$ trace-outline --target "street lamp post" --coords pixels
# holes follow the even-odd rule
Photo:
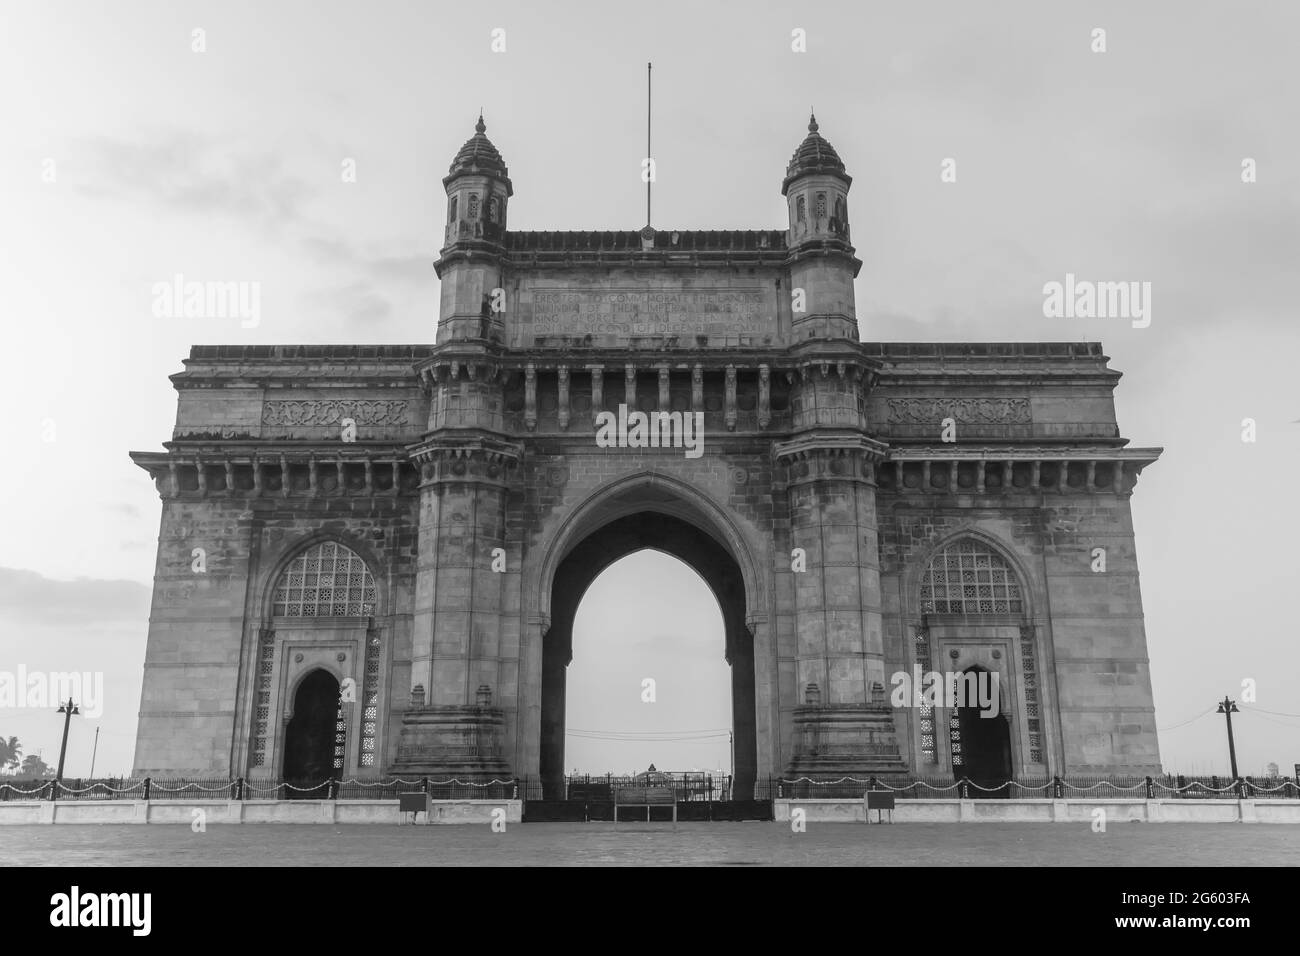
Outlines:
[[[1218,704],[1217,713],[1224,714],[1226,719],[1231,771],[1235,787],[1240,797],[1241,791],[1235,753],[1235,744],[1231,720],[1231,715],[1239,711],[1234,701],[1226,697]]]
[[[61,705],[57,713],[65,714],[65,722],[55,784],[56,789],[61,783],[64,769],[68,736],[71,715],[79,715],[79,710],[70,697],[66,704]]]

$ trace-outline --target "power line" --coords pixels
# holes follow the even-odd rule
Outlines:
[[[1187,720],[1177,724],[1161,728],[1157,728],[1157,732],[1164,732],[1179,728],[1200,719],[1205,716],[1213,712],[1214,708],[1207,708],[1205,711]]]
[[[568,729],[565,733],[582,734],[592,734],[626,736],[630,737],[647,735],[656,736],[667,734],[695,734],[730,733],[730,728],[718,728],[681,730],[631,731],[600,730],[576,728]]]
[[[1249,711],[1271,714],[1277,716],[1287,717],[1300,719],[1300,714],[1293,714],[1282,712],[1276,712],[1253,706],[1246,708]]]

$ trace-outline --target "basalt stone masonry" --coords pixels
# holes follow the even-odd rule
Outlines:
[[[394,772],[466,779],[539,776],[557,793],[564,768],[565,677],[577,604],[589,582],[615,559],[652,546],[696,567],[720,599],[732,685],[737,790],[767,775],[857,776],[896,771],[989,778],[1071,772],[1148,772],[1159,765],[1130,503],[1136,479],[1160,449],[1130,449],[1116,426],[1112,392],[1120,377],[1096,343],[879,344],[860,341],[845,165],[812,121],[785,174],[788,227],[769,231],[510,232],[512,180],[481,119],[444,179],[448,199],[436,344],[409,346],[197,346],[173,381],[180,397],[176,427],[163,452],[132,454],[158,485],[163,510],[136,756],[137,773],[364,775]],[[598,447],[595,417],[623,405],[631,411],[703,414],[703,454],[691,459],[678,448]],[[999,718],[894,698],[892,675],[921,669],[998,675]]]

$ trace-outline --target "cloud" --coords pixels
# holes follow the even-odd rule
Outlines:
[[[374,325],[390,317],[395,312],[391,301],[382,295],[374,284],[362,279],[347,284],[319,290],[305,296],[305,300],[311,311],[327,309],[349,324]]]
[[[0,567],[0,618],[7,633],[31,632],[33,628],[48,629],[92,623],[97,629],[138,628],[143,632],[148,620],[151,592],[148,586],[133,581],[83,578],[67,581],[53,580],[33,571]]]
[[[83,194],[96,198],[145,203],[183,213],[220,214],[251,221],[261,228],[272,231],[304,221],[306,207],[317,191],[306,182],[285,170],[283,158],[267,151],[242,151],[237,146],[186,130],[175,129],[142,135],[132,140],[100,136],[84,142],[81,150],[90,157],[87,164],[94,172],[94,180],[79,187]]]

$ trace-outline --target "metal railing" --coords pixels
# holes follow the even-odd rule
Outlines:
[[[482,781],[423,777],[391,777],[302,780],[265,777],[120,777],[85,779],[0,779],[0,802],[42,800],[126,800],[177,801],[200,799],[259,800],[323,799],[338,800],[396,800],[400,793],[427,792],[436,799],[504,799],[612,802],[616,787],[672,787],[680,802],[720,802],[779,799],[860,799],[867,790],[891,790],[897,799],[1062,798],[1204,799],[1300,799],[1300,784],[1293,778],[1222,777],[1163,774],[1158,776],[1092,775],[1045,776],[996,781],[921,775],[880,775],[860,777],[769,777],[756,779],[750,792],[741,792],[732,777],[697,773],[656,772],[631,775],[568,775],[552,781],[530,776]]]

